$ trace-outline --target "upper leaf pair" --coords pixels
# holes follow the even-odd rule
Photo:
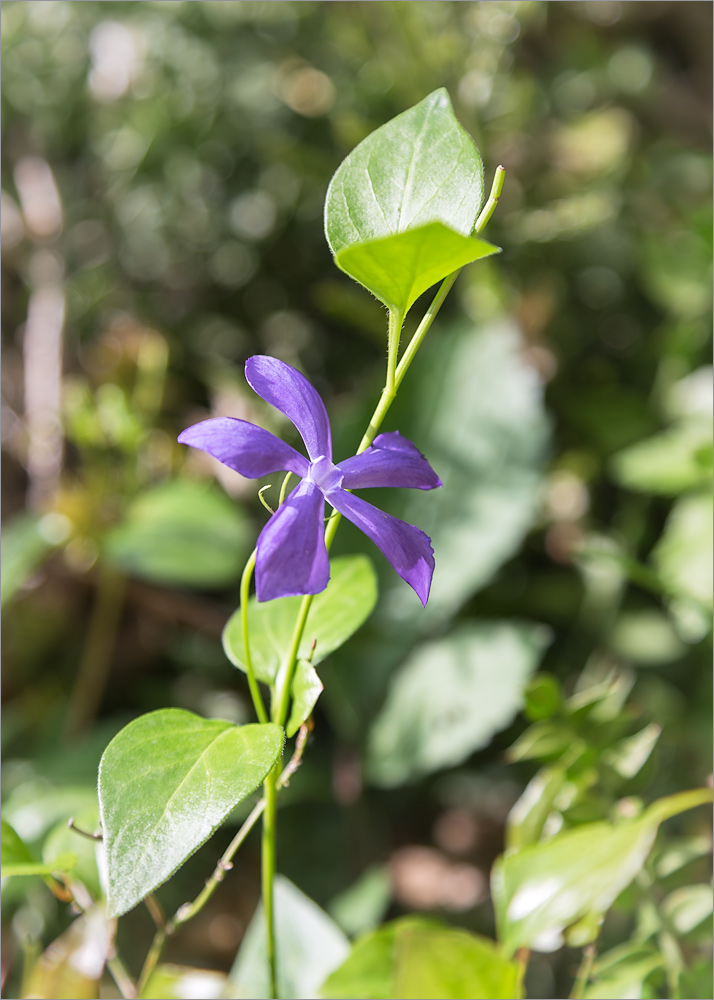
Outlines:
[[[325,231],[337,265],[369,290],[391,310],[403,317],[417,298],[431,286],[471,261],[496,253],[499,248],[471,236],[480,210],[484,192],[482,159],[472,139],[457,121],[446,90],[440,89],[378,129],[357,146],[337,170],[328,189],[325,208]]]

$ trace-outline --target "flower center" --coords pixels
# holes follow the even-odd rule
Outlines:
[[[327,493],[340,487],[343,479],[343,473],[325,456],[320,456],[312,462],[311,461],[308,473],[306,478],[317,486],[323,493]]]

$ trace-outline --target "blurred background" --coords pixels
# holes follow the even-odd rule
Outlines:
[[[237,604],[239,574],[266,516],[252,482],[175,443],[181,429],[209,415],[239,415],[289,438],[293,430],[245,386],[242,363],[253,353],[272,354],[302,369],[322,394],[332,418],[337,459],[353,453],[383,382],[386,319],[382,307],[334,267],[323,233],[322,209],[329,178],[347,153],[369,132],[443,85],[483,155],[487,190],[499,162],[508,170],[503,197],[485,233],[504,253],[466,269],[443,309],[388,418],[427,455],[446,485],[439,495],[369,497],[432,535],[438,567],[427,612],[373,550],[382,589],[378,610],[353,641],[320,668],[325,685],[305,763],[285,795],[279,826],[279,868],[352,933],[400,912],[421,910],[491,934],[487,871],[503,845],[504,821],[540,761],[554,759],[576,730],[598,771],[565,819],[572,824],[605,815],[621,795],[651,797],[705,783],[710,772],[711,646],[711,4],[700,2],[126,2],[8,1],[2,4],[2,378],[4,815],[38,852],[62,837],[68,814],[94,827],[97,761],[112,735],[138,714],[170,705],[240,722],[252,719],[245,681],[222,654],[221,629]],[[258,838],[253,838],[209,906],[168,949],[168,959],[228,970],[258,898]],[[4,966],[11,985],[71,919],[39,880],[16,879],[3,893]],[[199,851],[159,895],[169,911],[196,894],[231,835],[229,828]],[[617,736],[662,732],[644,769],[605,781],[602,756]],[[614,694],[604,726],[563,719],[562,698],[599,684]],[[531,995],[554,996],[576,961],[568,951],[533,961]],[[141,962],[152,922],[140,908],[122,921],[118,940],[131,967]],[[688,859],[707,877],[706,842],[697,815],[680,820],[680,832],[701,845]],[[610,944],[627,938],[634,918],[625,899],[609,925]],[[335,552],[369,551],[358,531],[344,525]],[[429,299],[412,309],[412,329]],[[529,720],[542,728],[523,742]]]

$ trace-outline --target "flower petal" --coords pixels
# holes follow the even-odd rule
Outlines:
[[[329,492],[326,496],[327,501],[368,536],[383,553],[395,570],[414,590],[424,606],[428,598],[434,567],[434,559],[430,539],[424,532],[380,510],[374,506],[342,489]]]
[[[425,458],[411,441],[405,438],[397,431],[377,435],[372,445],[363,452],[340,463],[338,467],[344,474],[343,487],[347,489],[356,489],[372,487],[406,487],[427,490],[441,486],[442,482]]]
[[[287,416],[301,434],[311,460],[324,456],[331,459],[332,453],[330,424],[324,404],[318,393],[304,376],[293,367],[272,357],[258,355],[247,359],[245,367],[246,379],[256,393]]]
[[[258,538],[256,562],[256,595],[259,602],[283,597],[318,593],[326,587],[329,579],[329,563],[324,534],[324,496],[312,482],[303,480],[287,498],[270,519]]]
[[[292,472],[301,477],[306,476],[309,466],[307,460],[289,445],[282,441],[270,432],[253,424],[236,418],[222,417],[205,420],[188,428],[178,436],[179,443],[186,444],[205,451],[229,467],[249,478],[256,478],[283,470]]]

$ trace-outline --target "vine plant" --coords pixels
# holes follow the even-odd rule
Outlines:
[[[292,997],[276,931],[275,898],[277,799],[303,758],[311,714],[323,687],[315,667],[358,629],[378,601],[374,571],[367,557],[328,558],[342,516],[352,520],[381,550],[395,570],[426,605],[436,557],[425,533],[378,510],[352,490],[385,485],[430,490],[442,483],[416,445],[384,426],[395,396],[461,268],[499,251],[479,236],[497,207],[505,170],[498,166],[485,205],[482,161],[474,142],[456,119],[446,90],[438,90],[367,137],[340,165],[326,193],[325,232],[337,266],[379,299],[388,309],[386,374],[381,396],[353,457],[333,463],[329,418],[320,397],[302,374],[277,359],[259,356],[247,359],[246,378],[256,393],[283,412],[300,431],[308,458],[260,427],[232,418],[209,419],[182,432],[180,442],[206,451],[249,478],[286,471],[278,508],[271,514],[243,571],[239,607],[225,626],[224,647],[230,661],[246,674],[257,722],[240,726],[169,707],[140,717],[122,729],[105,750],[99,768],[100,832],[108,915],[117,919],[143,901],[156,921],[156,933],[136,982],[116,955],[108,964],[124,997],[153,996],[151,984],[166,941],[198,913],[231,870],[232,860],[253,827],[262,820],[262,940],[263,987],[238,984],[239,996]],[[319,994],[324,997],[522,997],[529,950],[555,948],[563,939],[585,949],[572,996],[617,995],[587,993],[594,968],[591,944],[614,898],[639,874],[662,821],[711,797],[706,789],[685,792],[599,822],[549,832],[545,825],[567,783],[574,784],[579,754],[571,740],[567,755],[538,775],[511,816],[506,854],[495,865],[492,883],[498,942],[409,916],[371,932],[327,970]],[[262,794],[197,897],[167,919],[153,894],[262,783]],[[440,287],[405,348],[401,344],[405,316],[419,297],[436,283]],[[564,711],[573,720],[599,708],[614,694],[606,687]],[[75,894],[75,903],[86,911],[93,902]],[[12,841],[16,865],[23,846]],[[325,501],[334,509],[325,524]],[[285,740],[296,740],[288,757]]]

